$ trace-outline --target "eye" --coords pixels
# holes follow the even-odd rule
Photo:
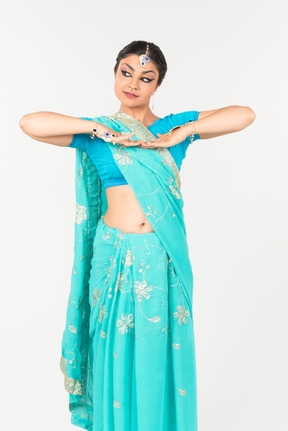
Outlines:
[[[140,78],[143,80],[147,80],[142,82],[144,82],[148,83],[154,80],[152,79],[147,78],[145,77]],[[127,75],[124,75],[127,73],[131,76],[129,72],[127,71],[121,70],[122,74],[127,77]]]

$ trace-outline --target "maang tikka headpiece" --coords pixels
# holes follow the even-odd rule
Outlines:
[[[137,66],[140,67],[142,66],[146,67],[146,63],[150,62],[150,59],[148,55],[149,51],[149,45],[147,42],[146,50],[145,54],[140,55],[139,58],[139,63],[141,63]]]

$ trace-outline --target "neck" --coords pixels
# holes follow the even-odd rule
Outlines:
[[[150,106],[140,107],[128,107],[127,105],[121,104],[119,111],[125,112],[126,113],[132,116],[138,120],[142,123],[145,124],[150,122],[150,120],[154,115],[149,107]]]

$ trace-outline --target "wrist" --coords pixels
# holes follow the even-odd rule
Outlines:
[[[190,137],[190,142],[192,145],[193,139],[194,141],[196,134],[197,136],[197,129],[198,123],[197,125],[197,120],[193,121],[191,121],[185,124],[184,123],[184,127],[186,134],[186,138]]]
[[[90,134],[91,139],[94,139],[96,135],[97,136],[98,136],[100,131],[99,132],[99,127],[100,123],[95,122],[97,121],[92,120],[88,122],[91,124],[88,124],[89,130],[86,132]]]

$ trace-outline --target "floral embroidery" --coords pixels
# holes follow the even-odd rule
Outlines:
[[[70,329],[68,330],[74,333],[77,333],[77,329],[74,327],[76,326],[70,325],[68,329]]]
[[[69,305],[71,306],[72,303],[76,304],[76,309],[79,310],[77,309],[81,310],[83,305],[83,300],[81,296],[79,296],[78,301],[78,302],[69,299]]]
[[[123,271],[118,273],[115,287],[115,291],[116,293],[118,289],[121,290],[121,288],[122,282],[124,278],[123,275]]]
[[[185,394],[187,394],[185,389],[179,389],[178,387],[178,390],[180,394],[180,395],[185,396],[187,395]]]
[[[103,236],[104,241],[105,240],[110,238],[110,231],[108,229],[107,233]]]
[[[102,289],[100,288],[97,289],[96,287],[92,296],[93,301],[92,306],[92,307],[96,307],[95,306],[99,299],[99,297],[101,293]]]
[[[107,336],[107,335],[101,328],[100,335],[102,338],[106,338]]]
[[[66,371],[67,363],[67,362],[61,354],[60,363],[60,368],[65,377],[64,382],[65,390],[71,394],[78,395],[83,395],[83,391],[81,381],[76,379],[72,379],[70,376],[69,378]]]
[[[182,322],[186,324],[188,321],[186,316],[190,316],[190,314],[188,310],[185,310],[185,306],[178,305],[177,308],[177,312],[174,312],[173,315],[175,318],[179,318],[178,321],[178,322],[181,326]]]
[[[102,302],[100,305],[100,309],[98,318],[99,322],[101,322],[104,320],[102,319],[108,316],[108,314],[105,310],[105,305],[102,306]]]
[[[143,277],[141,282],[137,281],[134,281],[134,292],[137,296],[136,297],[137,302],[138,302],[141,314],[148,320],[151,322],[156,323],[160,321],[160,316],[154,316],[151,318],[147,318],[149,317],[145,316],[141,308],[141,302],[143,298],[143,297],[147,299],[147,301],[150,297],[149,291],[150,293],[154,288],[158,289],[163,290],[162,288],[150,285],[148,287],[145,277],[146,270],[150,268],[150,265],[146,265],[146,267],[144,271],[143,270],[144,263],[142,261],[140,264],[141,268],[139,268],[139,272],[142,272]]]
[[[76,213],[75,220],[76,224],[80,225],[81,224],[83,220],[87,219],[86,208],[85,206],[80,206],[76,201]]]
[[[160,316],[155,316],[151,318],[148,318],[148,320],[154,323],[156,323],[160,321]]]
[[[181,344],[179,343],[172,343],[172,345],[175,351],[176,350],[180,350],[181,348]]]
[[[111,275],[112,270],[115,266],[116,268],[116,258],[113,258],[113,256],[110,256],[110,263],[112,260],[112,262],[109,268],[105,281],[105,285],[109,283],[109,279]]]
[[[147,299],[151,298],[150,297],[149,291],[150,293],[153,289],[153,286],[149,285],[150,286],[147,286],[147,282],[144,278],[141,282],[137,281],[134,282],[134,293],[137,294],[137,301],[140,302],[142,301],[143,297]]]
[[[121,403],[114,400],[113,402],[113,406],[116,408],[120,408],[121,404]]]
[[[124,313],[121,315],[121,319],[118,319],[116,323],[117,326],[120,326],[119,331],[120,334],[128,333],[130,332],[129,328],[133,328],[134,327],[134,323],[132,323],[133,318],[133,314],[129,314],[126,318],[126,316]]]
[[[127,267],[133,265],[134,259],[135,261],[135,257],[132,253],[130,249],[128,249],[124,257],[125,258],[125,262],[124,266]],[[122,263],[124,263],[124,260],[122,260]]]
[[[163,327],[161,332],[165,332],[166,335],[167,333],[167,328],[168,326],[167,321],[164,326],[164,329]]]
[[[117,149],[120,154],[116,153],[113,154],[113,158],[119,162],[119,166],[120,164],[122,166],[126,164],[129,165],[133,164],[132,157],[131,159],[130,154],[121,147],[118,147]]]
[[[180,199],[180,195],[172,185],[170,185],[169,188],[172,192],[174,196],[178,199]]]

